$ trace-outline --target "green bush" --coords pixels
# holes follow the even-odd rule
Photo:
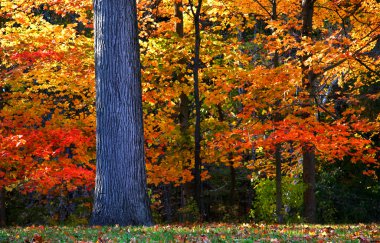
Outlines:
[[[260,179],[254,182],[256,182],[254,187],[256,195],[250,215],[256,221],[264,221],[268,223],[272,223],[276,221],[276,192],[275,181],[270,179]],[[297,179],[288,177],[282,177],[282,190],[283,212],[284,218],[286,222],[298,222],[302,221],[301,214],[303,202],[303,193],[305,188],[304,184]]]
[[[333,164],[327,164],[323,165],[321,172],[318,173],[316,190],[318,223],[367,223],[380,221],[380,186],[379,179],[361,174],[366,169],[366,165],[360,163],[354,164],[347,160],[345,161],[338,161]],[[376,175],[380,174],[379,168]]]

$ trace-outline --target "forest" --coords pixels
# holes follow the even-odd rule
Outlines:
[[[380,0],[137,0],[137,13],[141,68],[142,110],[147,191],[153,222],[158,225],[215,222],[243,224],[240,232],[245,232],[243,223],[288,224],[310,223],[333,224],[380,223],[380,114]],[[93,208],[96,168],[96,100],[93,1],[86,0],[1,0],[0,5],[0,226],[73,226],[89,224]],[[327,227],[317,232],[331,234]],[[222,233],[215,229],[214,235],[227,237]],[[41,242],[38,237],[32,242]]]

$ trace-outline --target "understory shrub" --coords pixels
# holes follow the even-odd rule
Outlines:
[[[254,187],[256,195],[255,200],[253,203],[253,208],[250,213],[251,217],[256,221],[264,221],[268,223],[276,222],[276,191],[275,180],[269,179],[258,179],[258,181],[254,181],[255,186]],[[297,178],[283,177],[282,180],[282,190],[283,212],[284,218],[286,222],[301,222],[302,220],[301,215],[303,203],[303,194],[305,187],[303,183]]]

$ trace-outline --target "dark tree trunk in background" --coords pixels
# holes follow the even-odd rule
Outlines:
[[[6,218],[5,201],[5,191],[3,187],[0,187],[0,227],[5,227],[6,225]],[[4,95],[5,89],[4,87],[0,86],[0,110],[2,110],[5,105]],[[0,27],[3,27],[3,24],[1,20],[0,23]],[[3,69],[0,65],[0,71],[3,71]],[[0,180],[3,180],[3,178],[0,178]],[[3,172],[6,172],[2,170],[0,170]]]
[[[5,192],[3,188],[1,188],[0,191],[0,227],[5,227],[6,225],[6,216],[5,199]]]
[[[189,126],[190,106],[190,101],[187,95],[183,91],[180,95],[179,118],[181,135],[184,139],[182,140],[186,141],[184,149],[188,149],[188,145],[187,141],[190,141],[190,135],[188,130]],[[175,30],[178,36],[178,37],[182,38],[184,35],[183,5],[182,0],[176,1],[174,3],[174,16],[180,21],[175,23]],[[191,183],[187,182],[186,184],[181,184],[180,189],[180,208],[185,209],[188,203],[188,198],[192,196],[192,192]],[[181,223],[187,221],[192,217],[189,217],[188,213],[179,213],[179,219]],[[184,79],[184,73],[180,72],[181,73],[177,73],[177,80],[182,83]],[[187,165],[184,157],[184,163],[182,169],[186,169]],[[187,60],[181,60],[180,63],[185,62]]]
[[[94,0],[95,26],[95,50],[97,126],[97,160],[96,183],[93,213],[91,223],[95,225],[152,225],[148,196],[146,190],[146,178],[144,154],[143,124],[140,63],[137,22],[136,2],[132,0],[113,1],[109,0]]]
[[[281,224],[283,223],[283,212],[282,207],[283,209],[282,194],[282,173],[281,168],[282,164],[281,149],[281,144],[276,144],[275,149],[275,161],[276,179],[275,177],[276,185],[276,210],[277,222]],[[276,21],[278,17],[277,12],[277,0],[273,0],[272,3],[272,12],[271,19]],[[277,50],[275,50],[274,56],[272,62],[273,60],[273,67],[276,68],[280,66],[280,64],[279,55]],[[274,117],[274,121],[277,122],[281,120],[281,114],[277,113],[276,113]]]
[[[313,25],[313,18],[314,8],[314,4],[316,0],[302,0],[302,22],[303,20],[302,29],[302,34],[305,36],[311,36]]]
[[[231,210],[234,210],[233,206],[237,203],[238,203],[236,191],[236,171],[234,166],[233,166],[234,164],[232,160],[232,154],[230,157],[230,166],[229,164],[230,170],[230,196],[229,200],[231,208]],[[231,215],[233,215],[233,212],[231,212]]]
[[[171,197],[172,185],[170,184],[165,184],[162,186],[163,196],[163,204],[165,215],[165,221],[169,223],[173,222],[172,221],[172,218],[173,212],[171,204]]]
[[[306,185],[306,189],[304,193],[304,215],[306,222],[311,223],[316,223],[316,206],[315,187],[316,189],[315,180],[315,154],[314,147],[308,144],[304,144],[302,149],[303,151],[303,181]],[[305,100],[309,105],[313,105],[314,101],[313,97],[314,91],[315,74],[310,68],[309,66],[305,65],[305,61],[310,57],[306,55],[302,57],[301,63],[302,73],[302,88],[306,91],[308,91],[309,97]],[[312,37],[313,21],[314,6],[315,0],[302,0],[302,19],[303,23],[302,30],[302,36]]]
[[[281,148],[281,144],[276,144],[275,149],[275,158],[276,178],[276,208],[277,222],[281,224],[283,223],[283,211],[282,192],[282,170],[281,172],[282,165]]]
[[[315,194],[316,182],[315,177],[316,173],[315,154],[313,146],[309,148],[305,146],[303,148],[303,181],[306,186],[306,189],[304,193],[304,215],[306,222],[311,223],[316,223],[316,199]]]
[[[204,207],[201,176],[202,164],[200,153],[201,153],[201,144],[200,146],[201,138],[201,117],[200,110],[201,106],[199,90],[199,80],[200,58],[200,44],[201,40],[200,31],[200,15],[202,3],[202,0],[198,0],[196,8],[194,14],[195,41],[194,50],[193,76],[194,80],[194,86],[195,112],[196,119],[195,124],[195,135],[194,133],[195,141],[195,151],[194,158],[195,166],[194,164],[195,192],[195,198],[202,220],[204,216]]]
[[[184,33],[184,27],[183,14],[183,10],[182,12],[183,5],[182,0],[176,1],[178,0],[175,0],[174,6],[175,12],[175,17],[179,19],[179,22],[176,22],[175,27],[176,33],[177,33],[179,37],[183,37]]]

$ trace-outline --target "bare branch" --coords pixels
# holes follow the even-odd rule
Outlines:
[[[254,2],[255,2],[270,16],[268,17],[272,17],[272,14],[265,8],[266,7],[262,5],[258,0],[254,0]]]
[[[376,74],[379,78],[380,77],[380,73],[376,71],[371,68],[365,63],[363,61],[356,57],[354,57],[355,60],[363,66],[369,71],[372,73]]]

